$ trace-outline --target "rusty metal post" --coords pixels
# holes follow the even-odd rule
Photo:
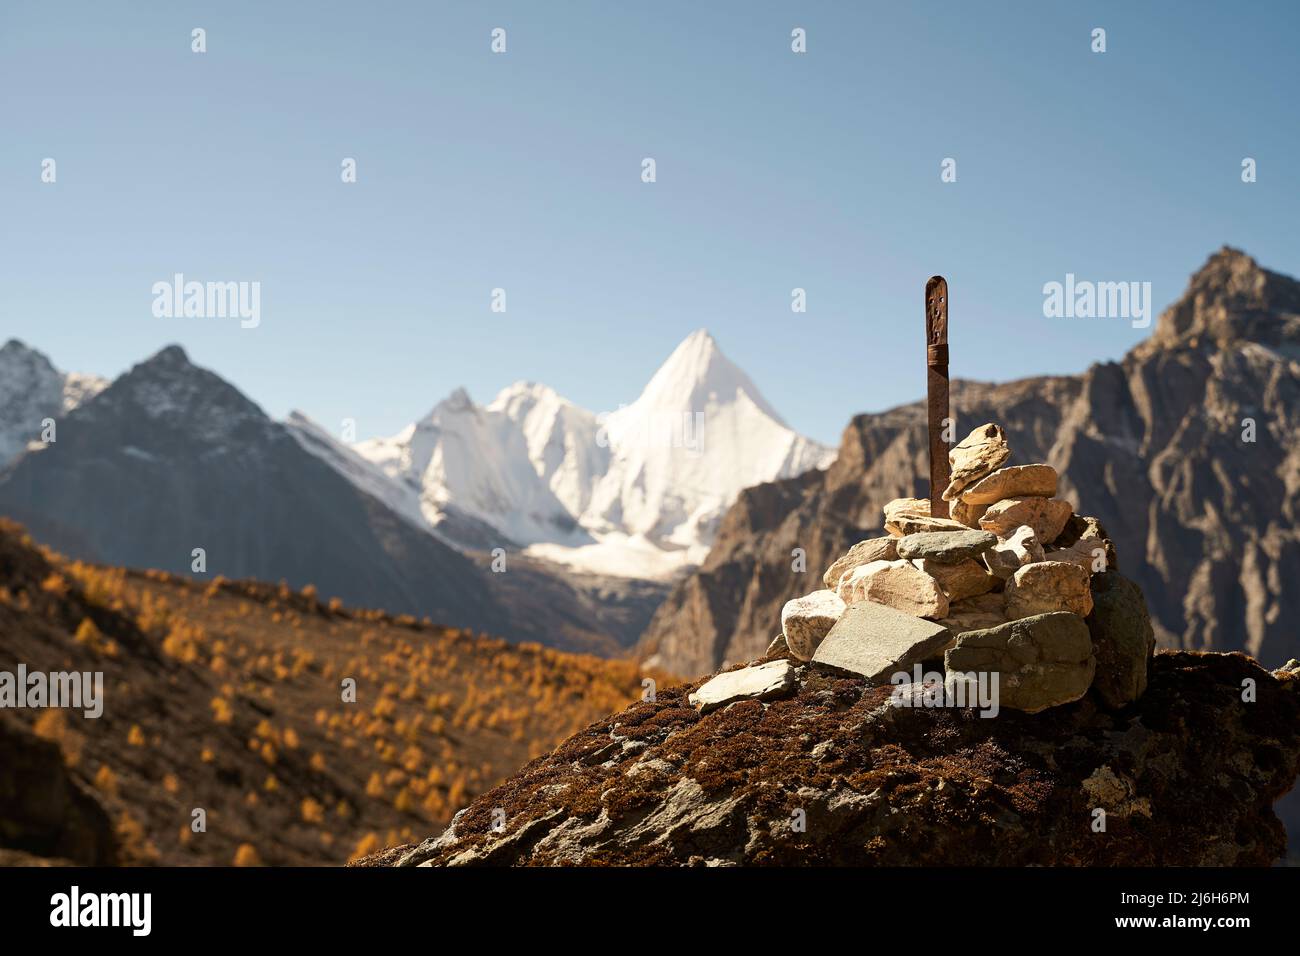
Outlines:
[[[947,281],[941,276],[933,276],[927,281],[925,293],[928,436],[931,516],[949,517],[949,503],[941,497],[951,478],[948,441],[944,438],[949,416],[948,297]]]

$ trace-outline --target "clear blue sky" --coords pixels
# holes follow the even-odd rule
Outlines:
[[[280,417],[296,406],[330,427],[352,416],[362,437],[393,432],[461,383],[481,402],[520,377],[544,382],[594,411],[631,401],[662,359],[690,330],[705,325],[794,427],[834,443],[851,414],[913,400],[923,391],[921,301],[925,277],[942,272],[951,282],[953,375],[989,379],[1074,370],[1122,354],[1144,335],[1122,320],[1044,319],[1042,285],[1072,272],[1084,279],[1152,281],[1157,311],[1179,294],[1189,273],[1226,241],[1281,272],[1300,273],[1300,122],[1300,3],[1202,3],[530,2],[360,3],[3,2],[0,15],[0,340],[14,335],[47,352],[59,367],[114,375],[173,341]],[[255,331],[228,320],[154,318],[150,286],[178,271],[195,280],[260,280],[263,318]],[[342,158],[358,159],[359,183],[340,183]],[[490,289],[507,288],[509,312],[489,311]],[[807,29],[809,53],[790,53],[790,30]],[[790,312],[790,289],[807,288],[809,312]],[[1259,182],[1240,182],[1242,157],[1258,159]],[[191,28],[207,29],[208,53],[190,53]],[[508,53],[492,55],[489,32],[507,29]],[[957,159],[958,182],[940,183],[942,158]],[[640,161],[656,158],[658,183],[641,183]],[[58,183],[39,182],[43,158],[57,160]],[[1106,28],[1108,52],[1092,54],[1089,32]]]

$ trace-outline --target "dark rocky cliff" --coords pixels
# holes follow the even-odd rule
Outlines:
[[[1287,584],[1300,580],[1300,447],[1293,439],[1300,431],[1300,282],[1261,268],[1246,254],[1225,247],[1194,275],[1184,296],[1163,313],[1152,337],[1119,362],[1096,365],[1080,376],[1030,378],[1005,384],[953,383],[958,434],[983,421],[1003,422],[1018,463],[1048,461],[1061,475],[1060,495],[1073,501],[1076,512],[1098,516],[1116,544],[1123,572],[1143,587],[1161,646],[1201,650],[1243,650],[1274,667],[1300,654],[1300,592]],[[775,633],[783,603],[815,589],[825,567],[857,540],[882,532],[881,507],[893,498],[928,494],[924,409],[919,402],[879,414],[858,415],[844,432],[837,462],[828,470],[746,490],[728,513],[705,565],[674,589],[646,630],[642,652],[670,671],[692,676],[760,655]]]

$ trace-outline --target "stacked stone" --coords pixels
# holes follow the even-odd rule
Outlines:
[[[951,482],[942,497],[950,503],[951,518],[932,517],[928,499],[897,499],[884,507],[885,536],[859,542],[825,571],[824,589],[786,603],[782,613],[782,633],[768,652],[881,680],[942,656],[949,679],[974,672],[998,672],[1001,706],[1032,712],[1077,700],[1095,686],[1104,704],[1120,708],[1143,693],[1154,637],[1140,591],[1116,571],[1113,547],[1096,519],[1075,516],[1072,503],[1057,497],[1058,474],[1044,463],[1007,466],[1011,451],[1003,428],[991,423],[974,430],[950,452]]]

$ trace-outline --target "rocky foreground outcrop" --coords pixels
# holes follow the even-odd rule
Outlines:
[[[704,713],[688,700],[704,683],[668,689],[582,731],[464,809],[444,834],[423,844],[390,849],[362,861],[363,865],[803,865],[836,864],[927,865],[1268,865],[1283,855],[1286,839],[1271,805],[1294,783],[1300,764],[1300,662],[1269,673],[1245,655],[1161,651],[1152,660],[1146,692],[1121,712],[1106,708],[1094,687],[1082,700],[1032,715],[1006,709],[987,720],[971,709],[900,706],[893,687],[793,662],[790,683],[771,700],[741,700]]]
[[[57,744],[40,738],[7,714],[0,711],[0,838],[0,865],[26,865],[48,859],[85,865],[103,866],[116,864],[116,840],[111,820],[98,802],[72,778]],[[4,853],[24,855],[21,859],[4,857]]]

